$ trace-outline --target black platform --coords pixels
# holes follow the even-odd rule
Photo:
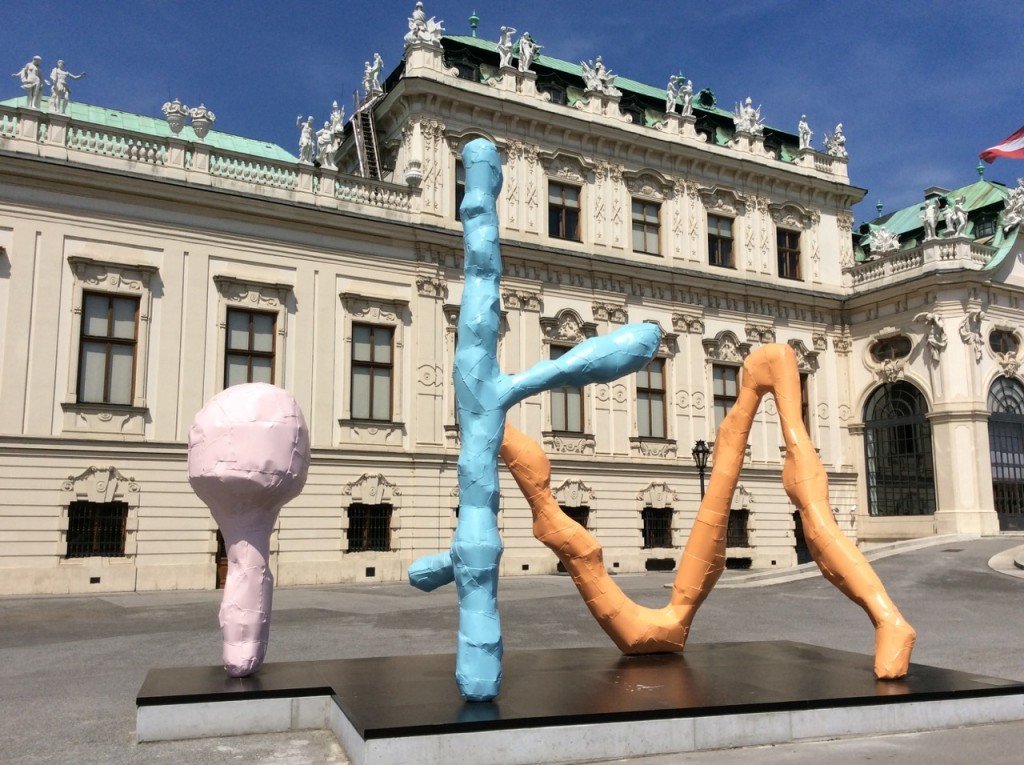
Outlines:
[[[915,664],[904,681],[876,681],[869,656],[792,642],[778,641],[693,645],[683,654],[625,657],[611,647],[506,651],[501,695],[492,703],[464,703],[454,682],[454,658],[451,654],[268,664],[254,678],[230,679],[220,667],[151,669],[136,699],[139,706],[330,695],[363,740],[494,730],[860,706],[1024,694],[1024,683]]]

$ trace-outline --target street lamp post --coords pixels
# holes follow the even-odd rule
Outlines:
[[[700,494],[702,501],[705,494],[705,472],[710,454],[711,450],[707,443],[703,440],[697,440],[691,452],[699,474],[700,488]]]

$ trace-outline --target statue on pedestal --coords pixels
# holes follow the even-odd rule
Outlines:
[[[679,91],[679,95],[677,101],[681,105],[680,112],[682,116],[693,116],[693,86],[691,80],[687,79],[682,82]]]
[[[364,62],[364,72],[362,82],[363,90],[367,97],[379,95],[383,93],[383,89],[380,82],[380,77],[383,66],[383,61],[379,53],[374,53],[373,61],[372,65],[369,61]]]
[[[313,160],[315,141],[313,126],[313,117],[309,116],[304,124],[300,114],[296,120],[296,125],[301,127],[299,143],[299,164],[312,164]]]
[[[337,170],[333,157],[336,144],[336,138],[333,130],[330,121],[325,121],[322,128],[316,132],[316,144],[317,150],[316,157],[317,161],[321,167],[331,170]]]
[[[582,74],[586,91],[596,92],[606,96],[616,97],[623,95],[614,85],[617,75],[605,67],[602,56],[598,55],[596,61],[586,62],[581,60]]]
[[[843,132],[843,127],[842,123],[838,123],[833,134],[826,133],[824,138],[825,150],[830,156],[844,159],[848,158],[848,153],[846,147],[846,138]]]
[[[404,39],[405,44],[424,43],[440,47],[440,39],[444,32],[443,21],[438,21],[433,17],[427,19],[424,11],[422,2],[417,2],[408,23],[409,30]]]
[[[518,68],[520,72],[525,72],[529,71],[537,54],[544,47],[536,44],[528,32],[524,32],[518,43]]]
[[[754,108],[752,105],[752,99],[748,96],[742,104],[738,104],[734,110],[733,117],[735,129],[737,133],[746,133],[752,135],[763,135],[764,124],[761,117],[761,107]]]
[[[939,215],[937,200],[933,199],[926,201],[920,215],[920,217],[924,225],[924,241],[936,238],[936,231]]]
[[[949,235],[953,237],[960,237],[964,236],[968,222],[968,216],[965,208],[966,198],[963,196],[954,200],[952,205],[947,208],[946,219]]]
[[[332,131],[340,140],[340,136],[344,134],[345,111],[344,107],[340,107],[336,100],[332,102],[332,110],[330,116],[330,123]]]
[[[496,47],[499,54],[499,64],[500,68],[508,68],[512,66],[511,61],[514,48],[512,37],[517,30],[515,28],[507,26],[501,26],[500,31],[500,37]]]
[[[680,78],[676,75],[670,75],[666,89],[665,113],[675,113],[675,109],[679,94],[679,88],[678,84]]]
[[[51,112],[62,114],[66,113],[69,102],[70,90],[67,83],[68,79],[77,80],[85,76],[84,72],[80,74],[73,74],[65,69],[63,60],[58,60],[56,66],[51,70],[49,82],[51,89],[49,108]]]
[[[813,134],[806,120],[806,115],[802,115],[798,125],[799,139],[799,150],[806,150],[811,148],[811,141]]]
[[[21,89],[26,92],[27,100],[26,108],[41,109],[42,86],[43,82],[40,69],[41,57],[36,55],[17,72],[11,75],[20,79]]]

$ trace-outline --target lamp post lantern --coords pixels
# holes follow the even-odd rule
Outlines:
[[[700,494],[702,500],[705,494],[705,472],[710,454],[711,450],[707,443],[703,440],[697,440],[691,452],[698,471],[700,484]]]

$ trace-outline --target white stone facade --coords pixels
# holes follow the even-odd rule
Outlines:
[[[508,420],[543,443],[553,459],[555,495],[566,505],[590,507],[588,526],[603,542],[606,562],[616,572],[644,571],[648,559],[678,558],[699,503],[698,476],[689,452],[696,439],[714,440],[713,365],[736,366],[760,342],[790,342],[807,374],[809,429],[828,472],[836,518],[848,533],[876,539],[949,531],[993,531],[991,478],[961,470],[960,461],[986,462],[986,386],[1006,365],[957,333],[966,310],[985,308],[981,337],[991,324],[1019,326],[1022,290],[1019,275],[941,271],[912,280],[853,285],[852,206],[863,194],[847,182],[845,161],[808,150],[786,163],[765,149],[760,136],[726,146],[707,144],[679,114],[662,130],[629,124],[614,105],[594,95],[584,109],[549,103],[536,89],[533,72],[506,71],[487,84],[456,78],[436,45],[408,45],[404,75],[376,108],[377,131],[390,175],[378,182],[301,164],[247,158],[181,137],[153,138],[108,128],[96,144],[77,139],[86,129],[67,117],[0,105],[0,547],[0,594],[212,588],[216,579],[216,525],[186,484],[185,449],[191,417],[224,384],[228,310],[247,308],[273,316],[272,380],[296,395],[310,426],[312,462],[305,492],[283,510],[272,541],[272,568],[279,585],[402,579],[414,558],[447,548],[456,519],[458,438],[450,373],[461,284],[461,227],[455,219],[457,156],[464,141],[483,134],[502,150],[505,178],[501,200],[504,326],[499,351],[504,370],[524,369],[560,346],[637,321],[656,321],[665,332],[665,433],[648,439],[638,433],[634,376],[584,390],[582,433],[555,431],[548,394],[526,400]],[[901,327],[916,343],[900,374],[925,390],[935,430],[938,512],[932,517],[868,518],[861,425],[864,402],[880,378],[865,349],[887,326]],[[728,551],[759,569],[796,563],[793,511],[780,485],[782,439],[771,399],[758,414],[734,507],[749,511],[749,546]],[[130,405],[79,404],[78,371],[86,293],[139,300]],[[352,413],[353,323],[389,328],[393,342],[389,420],[360,419]],[[124,555],[67,558],[68,507],[75,500],[127,503]],[[505,545],[503,574],[554,573],[557,560],[531,534],[530,510],[505,474],[499,526]],[[346,552],[349,505],[390,504],[390,552]],[[548,236],[548,187],[561,182],[580,189],[580,241]],[[709,265],[708,214],[732,219],[734,269]],[[632,249],[632,202],[657,209],[657,255]],[[671,547],[643,548],[642,508],[672,507]],[[921,311],[937,312],[950,340],[936,361],[920,350],[928,328],[912,320]],[[798,233],[799,279],[779,277],[778,229]],[[341,150],[339,168],[356,165],[351,136]]]

